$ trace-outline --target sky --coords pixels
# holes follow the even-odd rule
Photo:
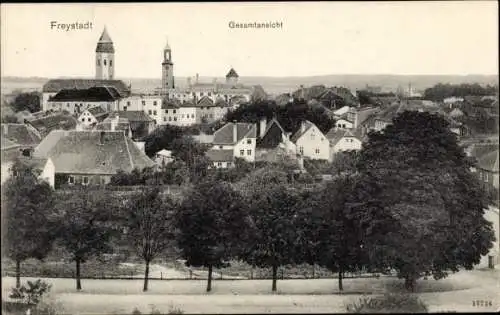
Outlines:
[[[95,50],[97,41],[105,25],[114,43],[115,51],[115,76],[126,78],[161,78],[162,51],[168,39],[174,63],[174,76],[224,76],[232,66],[240,76],[268,76],[277,77],[340,74],[383,74],[422,75],[445,74],[457,75],[478,74],[498,74],[498,1],[441,1],[419,2],[359,2],[191,3],[51,4],[1,4],[1,76],[76,77],[93,77],[95,73]],[[233,29],[228,26],[232,22],[282,22],[284,27],[273,29]],[[51,29],[51,21],[59,23],[92,23],[93,29],[71,30]]]

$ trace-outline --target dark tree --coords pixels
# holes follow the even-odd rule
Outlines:
[[[53,237],[50,219],[54,201],[53,195],[53,191],[49,184],[38,179],[38,173],[31,167],[26,165],[17,159],[10,170],[11,177],[7,179],[2,188],[3,199],[2,202],[2,237],[2,251],[16,263],[16,287],[20,288],[20,266],[23,261],[29,258],[43,259],[51,249]]]
[[[276,185],[260,195],[255,197],[250,206],[250,214],[251,222],[248,241],[245,245],[245,252],[242,259],[253,266],[272,268],[272,291],[277,291],[277,273],[278,267],[295,262],[298,256],[297,249],[300,242],[300,235],[296,230],[301,228],[298,223],[297,209],[297,205],[300,199],[300,194],[296,191],[284,185]]]
[[[363,243],[370,259],[370,265],[379,268],[391,268],[397,270],[399,276],[404,279],[408,289],[413,290],[415,282],[420,276],[432,274],[436,279],[445,277],[448,271],[457,271],[460,266],[469,269],[479,262],[481,255],[485,255],[491,247],[494,237],[491,225],[483,216],[486,205],[486,195],[480,184],[470,171],[471,164],[462,149],[457,143],[457,138],[449,129],[448,123],[440,116],[422,112],[402,112],[384,131],[369,134],[369,139],[361,151],[358,166],[360,177],[353,192],[353,197],[349,204],[363,233]]]
[[[304,254],[305,261],[310,264],[317,264],[337,273],[339,290],[343,290],[343,273],[358,271],[363,267],[365,260],[361,235],[354,217],[347,206],[347,201],[351,195],[355,180],[354,175],[340,176],[319,191],[312,191],[301,203],[298,208],[300,221],[300,231],[306,244],[300,252]]]
[[[22,93],[18,94],[10,104],[10,105],[15,112],[24,111],[22,110],[27,110],[30,112],[37,112],[41,110],[40,103],[40,94],[36,92],[30,92],[28,93]]]
[[[56,232],[60,243],[71,255],[71,259],[76,263],[76,286],[77,290],[81,290],[81,264],[85,262],[90,257],[112,252],[110,244],[112,238],[117,232],[121,232],[121,227],[114,224],[114,218],[119,213],[117,200],[110,195],[107,191],[99,190],[92,187],[87,187],[83,186],[67,192],[65,196],[60,196],[56,205],[57,211],[57,227]]]
[[[169,150],[172,141],[183,136],[184,129],[182,127],[170,125],[163,125],[155,130],[141,140],[145,142],[145,150],[146,154],[150,157],[154,156],[156,153],[163,149]]]
[[[237,257],[244,242],[247,229],[248,219],[245,206],[239,193],[233,189],[229,184],[222,182],[205,181],[195,186],[185,199],[177,215],[176,225],[179,233],[177,239],[177,243],[188,266],[203,266],[208,268],[207,292],[211,291],[212,271],[214,267],[219,268],[228,265],[228,261],[233,257]]]
[[[192,168],[195,162],[196,157],[204,156],[205,153],[208,149],[208,147],[193,140],[193,138],[189,136],[185,136],[183,137],[174,139],[170,144],[168,148],[170,150],[172,150],[172,156],[186,163],[187,167],[190,169]]]
[[[148,291],[149,269],[151,261],[172,246],[174,238],[174,213],[177,207],[176,203],[169,197],[162,197],[158,188],[150,188],[142,191],[133,196],[126,205],[126,209],[128,214],[128,229],[127,234],[130,242],[136,250],[138,254],[144,261],[146,265],[143,291]]]

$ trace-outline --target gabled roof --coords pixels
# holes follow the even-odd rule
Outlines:
[[[85,111],[87,111],[95,117],[97,118],[98,117],[103,115],[108,114],[103,108],[99,106],[95,106],[95,107],[90,108]]]
[[[256,138],[257,134],[256,129],[256,125],[248,123],[228,123],[222,127],[214,133],[214,139],[213,144],[235,144],[245,137],[250,138]],[[236,132],[236,137],[237,141],[234,143],[234,132]]]
[[[326,136],[329,141],[331,146],[335,146],[342,138],[355,138],[361,141],[362,141],[362,139],[361,132],[356,130],[357,131],[343,130],[337,130],[333,127],[327,134]]]
[[[154,120],[148,115],[143,111],[132,111],[126,110],[128,111],[115,111],[110,113],[108,117],[114,117],[119,116],[119,118],[123,118],[127,119],[130,123],[135,122],[153,122]]]
[[[56,113],[29,120],[27,122],[42,134],[42,137],[46,135],[51,131],[56,129],[67,130],[75,129],[77,124],[77,120],[72,116],[68,114],[65,114],[61,112],[56,112]]]
[[[270,129],[271,129],[273,125],[275,125],[280,129],[283,134],[285,134],[285,131],[281,125],[276,119],[277,118],[272,118],[270,122],[267,123],[266,130],[264,132],[263,137],[265,137],[265,136]]]
[[[57,135],[50,143],[44,142],[37,147],[34,154],[37,157],[50,157],[54,164],[56,173],[77,174],[92,174],[113,175],[119,170],[129,172],[136,168],[141,169],[154,166],[154,162],[147,157],[122,131],[65,131]]]
[[[69,101],[96,102],[107,102],[114,101],[120,98],[119,92],[113,87],[93,87],[86,89],[65,89],[61,90],[55,95],[48,100],[51,101],[62,102]]]
[[[495,151],[485,154],[478,159],[478,164],[477,162],[478,167],[484,170],[490,171],[493,172],[499,172],[499,152],[500,151],[496,150]]]
[[[214,106],[214,101],[213,103],[212,99],[207,96],[204,96],[197,102],[197,106],[202,107],[209,107]]]
[[[313,123],[307,120],[304,120],[298,130],[293,135],[290,139],[291,141],[295,143],[295,142],[312,127],[315,126]]]
[[[348,113],[350,109],[350,107],[348,106],[343,106],[343,107],[334,111],[333,114],[337,116],[341,116]]]
[[[26,125],[24,124],[6,123],[2,123],[0,132],[3,138],[9,140],[22,146],[36,146],[42,139]]]
[[[92,87],[114,87],[121,97],[125,97],[130,95],[130,90],[124,82],[120,80],[107,80],[85,79],[52,79],[43,85],[43,93],[56,93],[62,90],[66,89],[78,89],[82,90],[91,88]]]
[[[217,162],[230,162],[234,160],[234,157],[233,150],[221,150],[211,149],[206,152],[206,156],[212,161]]]
[[[228,73],[227,72],[226,78],[233,77],[237,77],[235,78],[239,77],[235,70],[233,69],[235,68],[231,68]]]

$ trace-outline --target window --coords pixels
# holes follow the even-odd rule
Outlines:
[[[221,167],[222,166],[222,162],[219,162],[218,161],[217,166]]]
[[[157,111],[155,109],[153,112],[153,115],[157,115]]]
[[[194,114],[191,114],[191,118],[195,119],[193,118],[195,118]]]
[[[88,118],[87,121],[90,122],[91,120],[91,118]]]
[[[484,177],[484,181],[487,182],[488,182],[488,173],[484,172],[484,176],[482,177]]]
[[[74,184],[75,183],[75,179],[74,176],[69,176],[68,179],[68,183],[70,184]]]
[[[317,154],[321,153],[320,152],[320,149],[316,149],[315,152]]]
[[[303,146],[300,146],[299,149],[299,151],[302,155],[303,153]]]
[[[177,117],[174,117],[174,121],[177,121]]]
[[[130,101],[127,101],[127,106],[130,106]]]
[[[346,128],[346,124],[342,124],[342,128]]]
[[[157,101],[153,101],[153,105],[156,106],[157,105]]]
[[[82,179],[82,184],[84,185],[88,185],[89,183],[89,177],[85,176],[83,176]]]
[[[223,149],[223,146],[221,145],[218,147],[221,149]]]
[[[240,156],[244,156],[244,150],[240,150]]]
[[[143,99],[142,104],[144,107],[146,104],[146,103]]]
[[[100,59],[97,59],[97,65],[100,66]]]
[[[148,114],[151,115],[152,114],[152,110],[148,110]]]
[[[124,106],[123,109],[125,111],[127,111],[127,106]]]
[[[247,155],[251,156],[250,155],[252,154],[252,150],[247,150]]]
[[[111,68],[113,60],[110,60],[109,64]]]
[[[166,111],[165,109],[165,113],[168,114],[168,108]]]
[[[107,64],[106,59],[105,58],[103,62],[105,67]]]
[[[84,122],[85,120],[85,118],[82,118],[81,121]]]
[[[163,120],[164,121],[166,121],[166,117],[164,115]]]
[[[172,117],[170,116],[169,115],[168,121],[172,121]]]
[[[310,135],[311,140],[314,140],[315,139],[315,135],[313,134]]]
[[[232,162],[227,162],[227,167],[232,167]]]
[[[174,114],[176,114],[176,110],[174,108],[173,113]]]
[[[252,144],[252,140],[250,139],[248,139],[247,142],[247,144]]]
[[[67,107],[70,107],[70,105],[71,104],[67,103]]]

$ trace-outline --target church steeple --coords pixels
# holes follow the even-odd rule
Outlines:
[[[171,53],[171,49],[167,38],[166,44],[163,50],[162,74],[162,90],[165,95],[169,92],[168,91],[175,88],[174,83],[173,65]]]
[[[106,27],[104,27],[103,31],[98,41],[96,49],[96,79],[101,80],[113,80],[114,74],[114,51],[115,53],[113,42],[107,31]]]

